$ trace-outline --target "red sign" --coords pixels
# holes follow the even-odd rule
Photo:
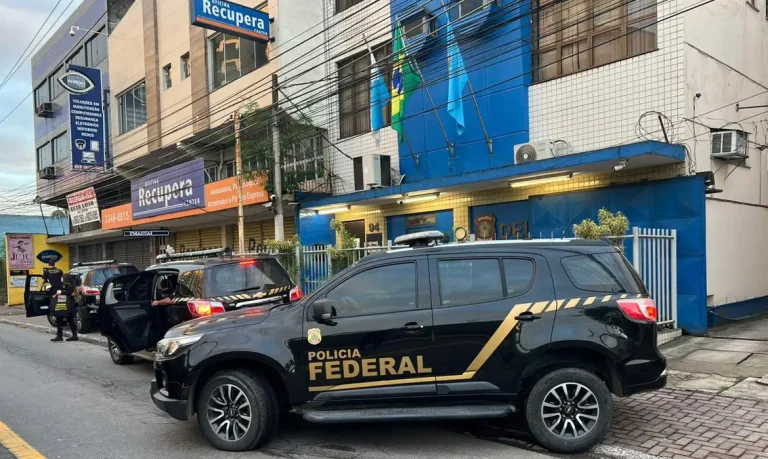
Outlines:
[[[94,188],[91,187],[86,189],[67,195],[67,200],[70,217],[72,224],[76,226],[99,221],[100,217],[98,209],[98,205]]]

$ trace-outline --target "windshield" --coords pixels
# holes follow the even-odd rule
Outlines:
[[[281,265],[275,259],[250,259],[235,263],[225,264],[212,267],[206,271],[206,296],[211,297],[230,295],[234,293],[266,291],[274,287],[291,285],[291,281],[288,275]]]

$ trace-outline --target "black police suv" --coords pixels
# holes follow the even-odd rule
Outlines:
[[[289,275],[276,259],[269,255],[250,255],[233,258],[225,248],[173,254],[164,254],[157,257],[161,263],[149,267],[146,271],[115,277],[107,281],[102,290],[99,312],[102,324],[102,334],[107,338],[110,355],[114,363],[121,365],[132,362],[136,356],[153,358],[153,354],[147,354],[140,351],[152,350],[168,329],[189,320],[254,306],[272,306],[300,299],[302,295],[301,289],[292,282]]]
[[[417,246],[369,256],[334,277],[302,301],[256,307],[190,321],[169,330],[157,346],[151,395],[155,405],[181,421],[196,416],[203,435],[217,448],[238,452],[261,446],[276,429],[280,412],[293,409],[311,422],[328,423],[405,420],[499,418],[522,410],[537,441],[556,452],[581,452],[602,439],[612,417],[612,393],[621,397],[666,386],[666,363],[656,346],[656,306],[633,268],[616,249],[602,242],[577,240],[483,242],[417,247],[441,236],[430,233],[403,236],[401,240]]]
[[[99,323],[98,308],[101,288],[109,278],[120,275],[135,273],[139,271],[134,265],[127,263],[119,263],[113,259],[100,261],[75,263],[69,273],[75,277],[77,283],[75,291],[75,321],[78,333],[88,333]]]

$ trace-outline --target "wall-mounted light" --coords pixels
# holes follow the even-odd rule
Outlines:
[[[316,210],[316,214],[319,215],[324,215],[333,214],[341,212],[345,212],[351,209],[351,206],[347,205],[345,206],[339,206]]]
[[[429,194],[417,195],[415,196],[405,195],[402,199],[397,202],[400,204],[407,204],[428,201],[437,199],[441,193],[431,193]]]
[[[536,176],[512,182],[508,185],[513,188],[519,188],[539,185],[556,182],[568,180],[572,179],[574,173],[570,172],[562,173],[539,176]]]

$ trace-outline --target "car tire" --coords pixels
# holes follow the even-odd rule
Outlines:
[[[54,316],[49,314],[47,317],[47,319],[49,323],[52,327],[57,327],[57,318]]]
[[[74,319],[78,333],[88,333],[92,331],[92,323],[89,312],[87,307],[77,307],[76,310]]]
[[[613,402],[610,392],[604,382],[593,373],[578,368],[564,368],[547,374],[537,381],[528,396],[525,407],[526,421],[533,435],[540,444],[550,450],[559,453],[576,453],[585,451],[603,439],[607,433],[612,416]]]
[[[259,374],[240,371],[224,371],[216,374],[205,384],[198,399],[197,411],[198,423],[203,434],[210,443],[218,449],[226,451],[251,451],[266,442],[275,431],[279,408],[274,391],[267,379]]]
[[[130,355],[125,355],[123,351],[118,344],[111,339],[112,338],[107,338],[107,341],[109,353],[112,360],[116,365],[124,365],[132,363],[134,361],[134,357]]]

